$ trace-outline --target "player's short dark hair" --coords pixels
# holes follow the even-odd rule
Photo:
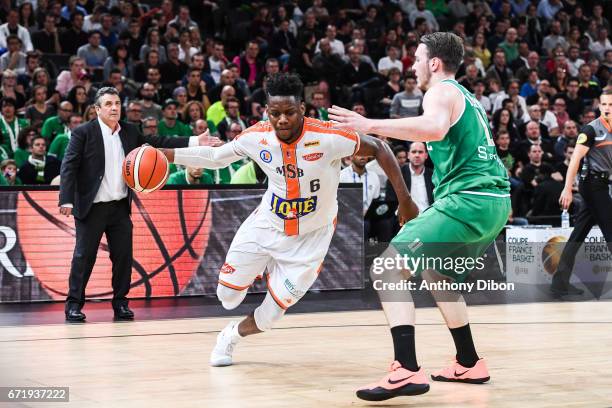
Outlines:
[[[267,98],[278,96],[294,97],[297,102],[302,102],[303,92],[303,84],[300,78],[296,74],[278,73],[277,74],[271,75],[266,86],[266,90]]]
[[[445,72],[456,73],[463,59],[464,49],[462,39],[458,36],[449,32],[435,32],[430,34],[424,35],[421,39],[421,43],[425,45],[427,49],[429,59],[438,58],[443,62]]]

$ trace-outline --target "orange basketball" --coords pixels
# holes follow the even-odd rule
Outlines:
[[[145,145],[132,150],[126,157],[123,164],[123,176],[126,183],[130,188],[137,192],[146,193],[150,193],[159,189],[165,185],[169,174],[169,164],[167,159],[163,153],[157,149],[151,146]]]

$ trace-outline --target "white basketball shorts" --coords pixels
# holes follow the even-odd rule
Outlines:
[[[266,278],[268,290],[276,302],[281,308],[286,309],[296,303],[306,292],[317,278],[330,245],[335,229],[335,222],[326,226],[302,235],[287,236],[281,231],[274,228],[262,217],[258,215],[259,209],[253,212],[243,223],[236,233],[226,257],[226,261],[219,272],[219,284],[240,291],[247,290],[253,283],[255,279],[261,279],[267,270]]]

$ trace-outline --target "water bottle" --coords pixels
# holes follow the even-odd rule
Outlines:
[[[569,228],[570,226],[569,215],[567,209],[565,209],[562,211],[561,218],[561,227],[564,228]]]

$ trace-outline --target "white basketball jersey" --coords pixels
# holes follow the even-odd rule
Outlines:
[[[337,191],[341,166],[341,158],[353,155],[359,148],[359,135],[353,131],[335,128],[333,122],[325,122],[305,117],[302,134],[294,143],[287,144],[279,140],[269,122],[260,122],[244,131],[231,142],[236,155],[249,157],[257,163],[268,177],[268,188],[257,211],[270,222],[274,227],[288,235],[296,235],[303,234],[333,223],[338,212]]]

